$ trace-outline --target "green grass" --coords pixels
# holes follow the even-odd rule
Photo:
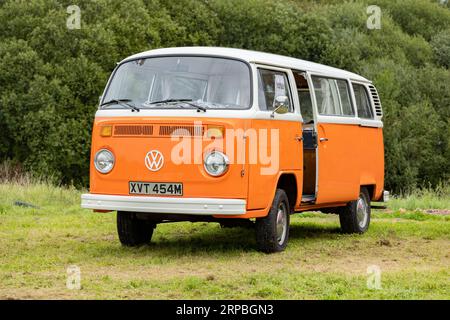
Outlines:
[[[407,207],[408,199],[396,199],[388,210],[374,211],[370,231],[363,235],[345,235],[340,233],[338,216],[313,213],[292,216],[290,243],[286,251],[279,254],[266,255],[256,251],[253,230],[239,228],[222,229],[216,223],[181,223],[158,225],[151,245],[134,248],[121,247],[117,238],[114,213],[93,213],[79,208],[81,191],[50,186],[46,184],[22,185],[0,183],[0,298],[128,299],[133,298],[156,299],[383,299],[450,299],[449,271],[450,219],[448,215],[426,213],[415,208],[430,208],[449,209],[448,200],[424,198],[416,195],[413,207]],[[69,265],[77,265],[81,271],[81,290],[66,289],[66,270]],[[381,290],[367,288],[367,268],[370,264],[381,267]],[[15,200],[29,202],[41,208],[26,208],[14,205]]]
[[[389,208],[396,210],[403,209],[407,210],[426,209],[450,209],[450,181],[449,183],[441,185],[434,189],[435,190],[429,189],[417,190],[406,195],[398,196],[393,196],[389,202]]]

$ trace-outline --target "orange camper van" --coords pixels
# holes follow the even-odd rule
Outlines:
[[[131,56],[118,63],[109,80],[100,101],[93,128],[90,173],[90,193],[82,195],[82,207],[99,212],[117,211],[117,228],[120,241],[123,245],[134,246],[149,242],[158,223],[181,221],[200,221],[217,222],[224,226],[254,224],[258,249],[265,252],[283,251],[288,243],[290,214],[312,210],[339,214],[342,231],[349,233],[365,233],[370,223],[370,201],[386,201],[388,194],[384,189],[384,159],[382,111],[377,90],[370,81],[356,74],[324,65],[278,55],[230,48],[184,47],[152,50]]]

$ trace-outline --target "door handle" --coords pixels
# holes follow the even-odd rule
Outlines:
[[[319,138],[320,142],[325,142],[329,140],[328,138],[320,138],[320,140]]]
[[[299,142],[303,140],[303,137],[298,135],[296,135],[295,138],[295,140]]]

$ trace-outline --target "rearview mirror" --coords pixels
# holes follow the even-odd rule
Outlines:
[[[277,96],[274,101],[274,108],[272,114],[272,116],[273,118],[275,113],[280,114],[284,114],[288,112],[289,112],[288,101],[288,97],[286,96]]]

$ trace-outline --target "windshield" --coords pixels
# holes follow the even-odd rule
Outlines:
[[[208,57],[157,57],[130,61],[121,65],[116,71],[104,97],[102,102],[106,102],[116,99],[127,99],[140,108],[157,108],[178,107],[191,108],[191,105],[183,103],[169,103],[168,101],[182,100],[195,102],[207,108],[229,109],[247,109],[250,104],[250,69],[245,63],[236,60]],[[102,106],[102,108],[125,108],[119,104]]]

